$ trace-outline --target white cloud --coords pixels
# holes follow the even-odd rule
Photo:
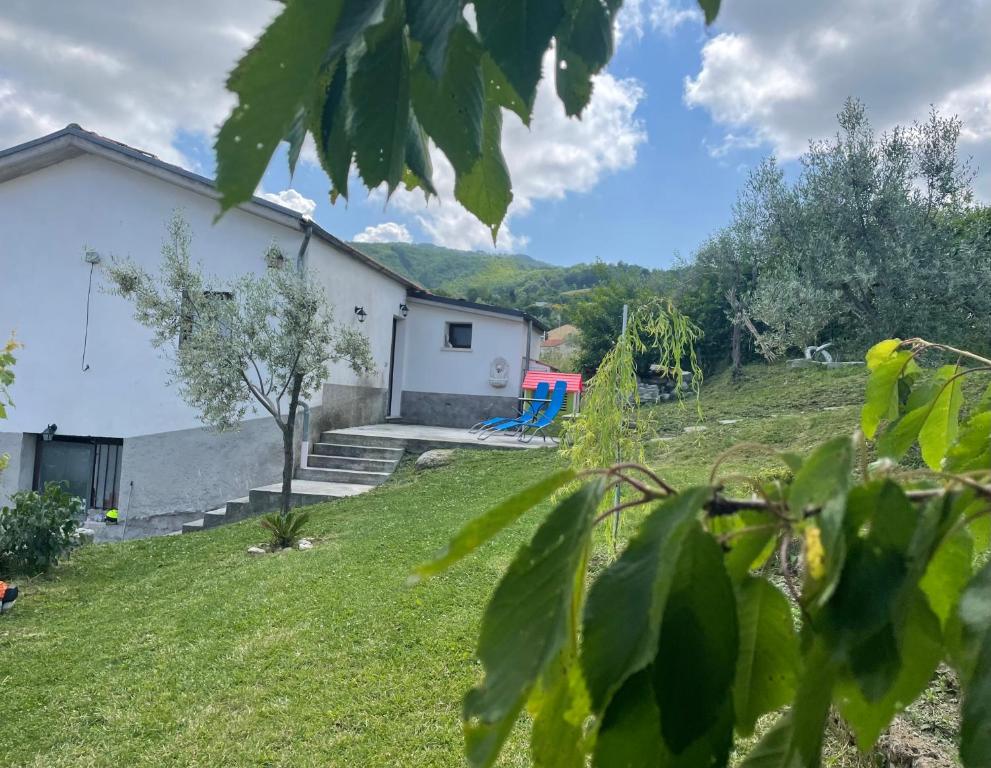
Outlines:
[[[966,122],[961,147],[985,168],[978,180],[985,196],[991,196],[991,61],[988,57],[988,31],[991,27],[991,1],[975,0],[948,3],[937,0],[837,0],[827,3],[797,3],[792,0],[752,0],[724,4],[717,24],[720,34],[707,40],[702,49],[702,65],[697,75],[685,81],[685,101],[689,106],[705,108],[726,131],[726,139],[719,147],[752,146],[756,141],[765,142],[787,159],[803,152],[810,138],[823,138],[836,132],[835,116],[848,96],[862,98],[877,129],[924,119],[932,103],[948,114],[957,114]]]
[[[260,197],[267,200],[295,211],[310,219],[317,206],[316,201],[306,197],[294,189],[290,188],[277,193],[265,192],[258,193]]]
[[[527,128],[514,114],[504,112],[503,149],[513,182],[514,197],[495,248],[504,251],[521,251],[529,239],[516,233],[513,228],[532,208],[536,201],[561,199],[570,194],[591,191],[606,175],[631,167],[636,160],[638,147],[646,140],[646,130],[634,113],[646,94],[634,79],[620,79],[606,73],[596,77],[592,100],[581,120],[568,118],[555,93],[552,78],[544,79],[539,86],[531,127]],[[434,161],[434,179],[440,198],[426,203],[421,193],[398,190],[392,199],[401,210],[413,214],[433,242],[453,248],[470,249],[493,249],[491,232],[453,199],[454,173],[446,159],[436,149],[432,154]],[[549,53],[544,69],[549,71],[553,61]]]
[[[353,239],[355,242],[368,243],[401,242],[410,244],[413,240],[411,233],[405,225],[395,222],[387,222],[366,227],[363,231],[355,235]]]
[[[632,39],[640,39],[649,30],[656,31],[669,36],[686,24],[702,24],[703,17],[695,0],[626,0],[616,20],[616,33],[619,43]]]
[[[169,161],[194,165],[172,146],[180,130],[211,135],[234,103],[223,87],[226,74],[264,26],[279,11],[279,4],[262,0],[217,0],[207,3],[191,0],[156,3],[109,0],[99,3],[39,3],[32,0],[6,0],[0,25],[0,147],[6,147],[64,127],[70,122],[153,153]]]

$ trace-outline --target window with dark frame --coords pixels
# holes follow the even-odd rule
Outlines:
[[[446,346],[453,349],[471,349],[472,339],[472,323],[447,323]]]
[[[58,435],[49,440],[44,440],[38,435],[36,446],[33,488],[41,491],[48,482],[56,482],[70,493],[83,499],[89,509],[105,510],[119,506],[119,499],[123,440],[118,438],[62,436]]]

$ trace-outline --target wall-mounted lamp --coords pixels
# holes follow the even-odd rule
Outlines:
[[[52,441],[55,433],[57,430],[57,425],[53,423],[48,425],[42,433],[42,439],[47,442]]]
[[[362,306],[355,305],[354,312],[358,318],[359,322],[364,322],[368,314]]]
[[[409,310],[408,306],[404,303],[400,303],[399,308],[401,313],[404,318],[408,315]]]

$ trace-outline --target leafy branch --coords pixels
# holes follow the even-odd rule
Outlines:
[[[306,135],[313,136],[319,159],[331,182],[330,200],[348,196],[352,163],[369,190],[385,184],[390,195],[401,184],[435,195],[429,142],[448,158],[455,172],[454,197],[492,231],[494,241],[513,196],[508,168],[501,150],[502,113],[508,109],[529,126],[546,55],[552,51],[556,92],[569,116],[580,117],[591,98],[595,77],[613,56],[613,28],[623,0],[286,0],[285,7],[231,72],[226,86],[239,99],[216,139],[218,180],[223,211],[250,199],[280,142],[287,141],[290,173],[294,172]],[[698,0],[708,24],[715,20],[721,0]]]
[[[991,538],[991,389],[968,407],[968,420],[958,426],[962,403],[957,365],[931,370],[905,360],[924,346],[980,363],[973,355],[938,345],[894,339],[875,346],[867,356],[871,375],[863,413],[864,433],[830,439],[804,457],[780,453],[791,475],[759,486],[749,499],[729,494],[715,467],[710,485],[677,489],[653,469],[634,462],[604,468],[566,469],[512,496],[464,527],[434,561],[418,568],[417,577],[433,575],[470,554],[522,515],[568,486],[579,485],[546,515],[530,541],[515,557],[485,610],[477,648],[485,679],[465,697],[463,719],[469,764],[490,767],[524,707],[533,717],[530,745],[533,765],[561,768],[676,765],[684,768],[725,767],[738,738],[753,734],[761,717],[777,712],[777,719],[739,759],[743,768],[818,768],[828,712],[834,706],[850,726],[862,751],[870,749],[895,715],[922,694],[940,662],[956,669],[963,689],[960,753],[964,768],[989,768],[991,755],[991,569],[984,554]],[[615,560],[593,575],[588,570],[594,527],[627,510],[638,510],[639,526]],[[913,438],[936,468],[899,473],[883,450],[887,434],[911,413],[923,413]],[[628,497],[601,509],[608,489],[627,488]],[[882,460],[867,464],[867,432]]]

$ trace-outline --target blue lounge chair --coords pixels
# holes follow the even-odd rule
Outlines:
[[[538,433],[546,441],[548,436],[545,430],[554,420],[563,407],[566,399],[566,389],[567,383],[563,381],[557,381],[555,386],[551,401],[543,412],[535,419],[525,424],[520,425],[518,439],[523,442],[531,442]],[[530,434],[527,436],[528,430]]]
[[[549,391],[549,383],[541,380],[536,387],[533,400],[527,406],[521,415],[510,417],[494,417],[475,424],[467,431],[471,434],[492,428],[503,423],[521,420],[529,421],[533,420],[541,409],[546,405]]]
[[[563,406],[566,397],[567,382],[559,379],[554,385],[549,402],[544,410],[538,413],[535,418],[525,421],[521,418],[493,427],[478,437],[483,440],[493,433],[511,430],[519,432],[521,438],[527,428],[535,428],[539,423],[545,426],[551,422]]]

